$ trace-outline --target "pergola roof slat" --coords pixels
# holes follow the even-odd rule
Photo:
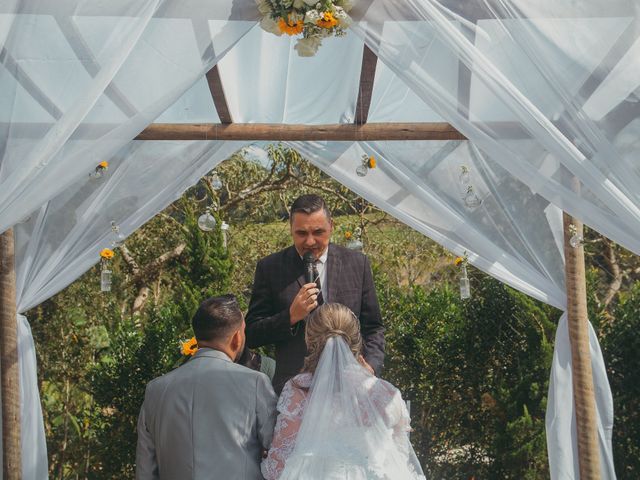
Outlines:
[[[448,123],[437,123],[377,123],[360,125],[352,124],[304,125],[278,124],[154,124],[150,125],[134,139],[138,140],[253,140],[276,141],[354,141],[409,140],[466,140],[464,136]]]

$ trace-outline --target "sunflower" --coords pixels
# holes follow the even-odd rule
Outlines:
[[[462,263],[463,263],[464,259],[463,257],[456,257],[456,258],[454,262],[455,265],[458,266]]]
[[[374,156],[370,156],[367,161],[367,164],[368,168],[372,169],[376,168],[377,163],[375,158]]]
[[[106,169],[108,168],[109,164],[107,161],[103,161],[98,164],[98,166],[99,168]]]
[[[186,356],[191,356],[195,354],[198,350],[198,348],[197,341],[195,337],[192,337],[192,338],[186,341],[181,343],[181,353]]]
[[[335,27],[338,23],[337,19],[334,17],[332,12],[327,11],[323,13],[322,18],[316,22],[316,26],[317,25],[322,28],[329,29]]]
[[[108,260],[112,259],[114,256],[114,251],[108,248],[104,248],[100,253],[101,258]]]
[[[290,17],[286,21],[281,17],[278,23],[278,26],[281,32],[286,34],[292,36],[302,33],[304,28],[304,24],[302,19],[296,21],[292,21]]]
[[[346,231],[344,235],[345,239],[350,240],[352,237],[352,232],[350,231]]]

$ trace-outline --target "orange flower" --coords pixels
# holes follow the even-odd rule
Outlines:
[[[107,161],[103,161],[98,164],[98,166],[99,168],[106,169],[108,168],[109,164]]]
[[[295,22],[292,22],[290,16],[286,21],[282,18],[279,19],[278,25],[281,32],[286,34],[292,36],[299,34],[303,32],[304,25],[303,20],[299,20]]]
[[[323,28],[328,29],[332,28],[336,26],[338,22],[334,17],[332,13],[327,11],[323,13],[322,19],[317,21],[316,23],[319,27]]]
[[[367,164],[368,168],[372,169],[376,168],[376,161],[375,157],[371,156],[368,158],[368,162]]]
[[[462,257],[457,257],[454,262],[456,266],[459,266],[464,260],[464,258]]]
[[[114,251],[108,248],[104,248],[100,253],[101,258],[108,260],[112,259],[114,256]]]
[[[196,338],[192,336],[192,338],[186,341],[181,343],[181,353],[184,355],[193,355],[198,351],[198,347]]]
[[[352,237],[352,232],[350,231],[346,231],[344,235],[347,240],[351,239]]]

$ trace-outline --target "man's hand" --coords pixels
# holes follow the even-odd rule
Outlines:
[[[289,310],[290,314],[290,321],[291,325],[294,325],[303,319],[314,309],[318,306],[317,301],[319,290],[315,283],[309,283],[302,286],[292,303]]]
[[[362,355],[359,355],[358,358],[358,362],[371,374],[375,376],[375,372],[372,367],[368,364]]]

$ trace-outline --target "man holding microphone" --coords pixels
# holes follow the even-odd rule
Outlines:
[[[350,308],[359,319],[363,341],[363,355],[372,372],[379,375],[384,362],[384,330],[369,261],[364,254],[330,243],[333,226],[331,215],[323,199],[317,195],[303,195],[294,201],[291,208],[290,224],[293,246],[259,260],[256,269],[252,295],[246,319],[246,342],[249,349],[275,343],[276,369],[273,381],[274,389],[279,394],[287,380],[299,373],[307,352],[304,339],[304,319],[311,311],[324,302],[340,303]]]

